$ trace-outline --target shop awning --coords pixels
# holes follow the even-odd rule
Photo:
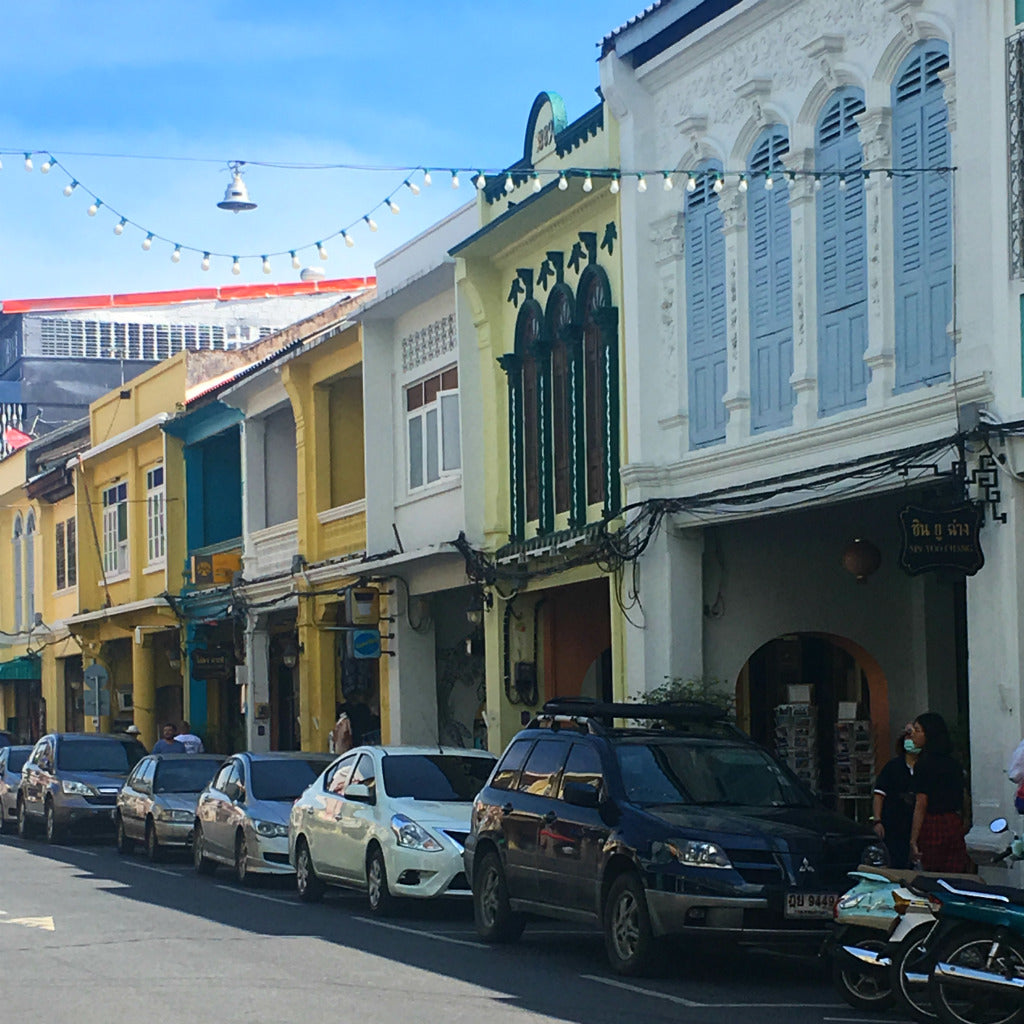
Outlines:
[[[38,656],[24,655],[5,662],[0,663],[0,682],[17,680],[26,681],[39,681],[41,677],[41,660]]]

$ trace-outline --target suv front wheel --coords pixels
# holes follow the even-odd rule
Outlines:
[[[491,849],[483,855],[476,870],[474,883],[472,887],[475,924],[481,938],[490,943],[508,943],[516,941],[521,935],[525,925],[524,917],[511,910],[506,879],[499,855]]]
[[[606,951],[611,966],[616,973],[627,976],[638,976],[646,973],[652,968],[655,957],[654,938],[642,881],[636,873],[629,872],[619,876],[612,884],[605,904],[603,917]]]

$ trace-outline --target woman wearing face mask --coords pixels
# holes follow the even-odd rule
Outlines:
[[[911,725],[911,737],[922,752],[915,770],[914,789],[916,794],[910,841],[911,859],[926,871],[949,872],[967,872],[970,868],[965,843],[962,816],[964,789],[962,767],[952,755],[952,744],[946,723],[940,714],[927,712],[918,717]]]
[[[873,827],[876,834],[885,841],[890,854],[892,866],[898,868],[910,868],[910,838],[915,796],[913,789],[914,771],[920,750],[910,737],[910,728],[909,724],[898,739],[896,746],[896,756],[885,765],[877,777],[873,794]]]

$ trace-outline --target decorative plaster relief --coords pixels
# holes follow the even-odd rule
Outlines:
[[[446,353],[453,351],[456,346],[455,317],[453,313],[448,315],[403,338],[401,342],[403,372],[408,372]]]

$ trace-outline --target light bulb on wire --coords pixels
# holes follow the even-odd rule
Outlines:
[[[175,244],[175,246],[170,258],[173,263],[179,263],[181,259],[181,249],[179,244]]]
[[[458,189],[460,185],[458,174],[456,170],[451,170],[451,189]]]
[[[238,256],[234,256],[231,271],[233,275],[238,276],[241,272],[241,268]]]
[[[566,191],[569,186],[567,178],[564,172],[561,172],[559,176],[558,185],[558,189],[562,191]]]
[[[40,166],[40,170],[42,174],[48,174],[54,162],[52,156],[48,156]]]
[[[63,193],[66,197],[70,197],[74,191],[78,186],[77,180],[73,180],[64,186]]]
[[[486,179],[482,171],[478,171],[475,180],[475,185],[478,190],[483,190],[486,186]]]
[[[374,220],[368,215],[365,215],[363,218],[371,232],[375,232],[378,230],[378,226]]]
[[[210,252],[204,252],[203,257],[201,263],[201,269],[204,271],[209,271],[210,267]]]
[[[514,191],[515,185],[511,174],[507,174],[504,184],[504,190],[506,193],[510,193]]]
[[[588,193],[592,191],[593,185],[591,174],[588,170],[585,175],[584,181],[582,185],[582,190]]]
[[[847,181],[845,175],[841,174],[839,177],[838,185],[839,189],[845,191],[847,187]]]
[[[101,205],[103,205],[102,200],[96,198],[88,208],[87,213],[90,217],[94,217],[97,213]]]
[[[414,196],[420,194],[420,187],[413,182],[406,178],[404,184],[410,191]]]
[[[141,244],[142,249],[145,251],[149,251],[152,247],[152,242],[154,236],[152,232],[149,232]]]
[[[351,235],[350,236],[346,230],[341,230],[341,236],[345,243],[346,247],[351,248],[355,246],[355,242]]]
[[[612,179],[609,188],[610,194],[617,194],[620,190],[620,183],[619,176],[616,172],[612,177]]]
[[[646,180],[643,173],[639,173],[637,181],[637,192],[642,193],[647,191],[647,185]]]
[[[692,174],[688,176],[685,188],[688,193],[691,193],[695,191],[697,184],[696,177]]]
[[[425,187],[430,187],[432,184],[432,178],[429,169],[424,169],[423,183]]]
[[[390,197],[385,199],[385,204],[392,214],[396,215],[400,213],[400,208]]]
[[[264,274],[269,275],[272,271],[271,265],[268,258],[265,254],[262,258],[262,269]]]
[[[31,172],[33,169],[33,163],[32,158],[30,153],[25,153],[24,167],[27,172]]]
[[[542,185],[539,174],[534,170],[532,177],[532,192],[537,193],[541,192]]]
[[[291,260],[291,264],[292,268],[297,270],[301,268],[301,261],[294,250],[289,253]]]
[[[673,180],[671,174],[667,171],[663,173],[663,191],[673,191]]]
[[[766,191],[770,191],[774,189],[774,180],[772,174],[768,173],[765,178],[764,187]]]
[[[724,179],[722,175],[716,174],[713,186],[713,191],[717,194],[721,194],[724,188]]]
[[[122,235],[125,227],[127,223],[127,219],[123,217],[115,224],[113,230],[114,234],[118,236]]]
[[[318,258],[322,261],[326,261],[328,258],[328,254],[326,249],[322,242],[318,242],[316,243]]]
[[[737,188],[740,193],[745,193],[748,189],[748,183],[747,179],[745,175],[741,174],[739,180]]]

